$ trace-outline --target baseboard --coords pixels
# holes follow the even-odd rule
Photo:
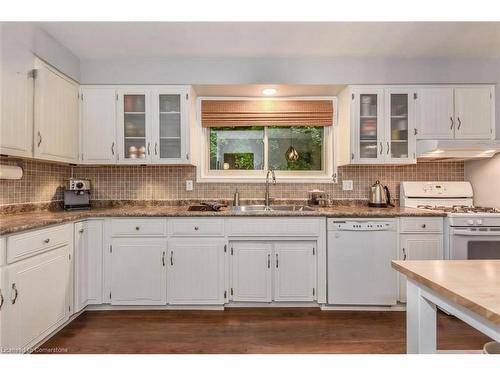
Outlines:
[[[396,304],[398,305],[388,306],[366,305],[321,305],[321,310],[328,311],[406,311],[406,304]]]
[[[90,305],[85,308],[85,311],[123,311],[127,310],[144,311],[151,310],[155,311],[172,310],[185,310],[216,311],[224,311],[224,306],[218,305],[175,305],[147,306],[126,305],[122,306],[111,305],[107,304],[101,305]]]

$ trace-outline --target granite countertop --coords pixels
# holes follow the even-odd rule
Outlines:
[[[474,312],[496,324],[500,324],[500,260],[431,260],[427,261],[392,261],[392,267],[410,278],[458,304]]]
[[[114,207],[96,208],[83,211],[47,211],[30,211],[15,213],[2,214],[0,221],[0,236],[26,230],[88,218],[97,217],[372,217],[376,218],[385,217],[418,217],[435,216],[440,217],[445,216],[444,212],[400,207],[382,208],[373,208],[363,205],[338,205],[318,208],[313,211],[298,211],[286,212],[282,211],[248,212],[233,212],[229,207],[218,212],[194,211],[188,211],[188,205],[173,206],[163,205],[119,205]]]

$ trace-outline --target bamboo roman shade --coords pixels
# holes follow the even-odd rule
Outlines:
[[[333,104],[331,100],[203,100],[201,104],[201,113],[202,127],[206,128],[215,127],[235,127],[258,126],[333,126]]]

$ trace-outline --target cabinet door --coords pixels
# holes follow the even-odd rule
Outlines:
[[[382,162],[385,156],[383,146],[384,138],[384,129],[383,114],[384,108],[383,104],[384,96],[384,89],[357,89],[353,91],[354,99],[354,118],[353,120],[355,125],[353,150],[355,150],[353,157],[355,163],[362,164],[372,164]]]
[[[27,349],[36,344],[69,319],[70,311],[70,302],[71,291],[70,272],[71,262],[69,258],[71,248],[67,245],[40,255],[12,264],[6,268],[7,276],[7,285],[9,289],[8,309],[4,310],[7,315],[2,328],[6,329],[5,342],[9,347]]]
[[[403,235],[400,235],[400,259],[405,260],[438,260],[443,259],[443,238],[442,234],[429,235],[421,234],[407,234]],[[405,302],[406,300],[406,277],[400,274],[399,275],[399,291],[400,301]]]
[[[271,302],[272,296],[271,281],[271,266],[272,244],[259,242],[238,242],[230,243],[231,251],[231,291],[230,296],[233,301],[260,302]]]
[[[2,30],[0,43],[1,49],[0,78],[1,82],[0,87],[1,94],[0,105],[0,154],[24,157],[32,157],[33,135],[33,81],[30,74],[34,67],[34,57],[28,46],[31,42],[32,37],[31,33],[27,32],[25,27],[15,23],[1,25]]]
[[[416,135],[414,90],[393,88],[386,89],[385,98],[385,130],[384,157],[386,163],[412,163],[416,162]]]
[[[167,295],[169,304],[187,305],[206,304],[215,305],[224,303],[224,241],[220,239],[198,238],[194,239],[175,239],[169,240],[168,248],[169,252],[167,261],[168,265],[168,280],[167,284],[168,288]]]
[[[81,92],[81,111],[82,161],[86,163],[105,164],[112,164],[116,163],[118,148],[116,144],[116,90],[108,88],[83,88]]]
[[[103,223],[99,220],[93,220],[75,223],[74,251],[75,257],[75,294],[74,298],[75,304],[75,312],[80,311],[89,304],[102,304],[102,283],[103,265],[102,261],[103,251]]]
[[[79,115],[79,91],[78,84],[43,62],[37,61],[37,73],[35,81],[35,103],[34,110],[35,138],[34,157],[42,159],[66,162],[77,162],[79,149],[78,133]]]
[[[285,241],[283,242],[276,242],[274,246],[274,301],[312,301],[316,299],[316,268],[315,264],[316,242],[298,242]]]
[[[188,127],[188,93],[187,89],[163,88],[164,89],[154,91],[152,97],[153,107],[152,156],[153,162],[157,164],[164,163],[182,163],[187,161],[188,153],[187,147]]]
[[[455,88],[455,117],[456,121],[455,138],[460,139],[490,139],[492,136],[492,131],[493,123],[492,108],[494,105],[492,98],[492,93],[490,87],[469,87],[465,88]]]
[[[118,90],[118,127],[117,131],[119,148],[118,163],[127,164],[144,164],[150,162],[152,149],[151,140],[151,96],[149,90]]]
[[[454,139],[454,101],[453,88],[433,87],[428,88],[420,88],[417,90],[416,113],[417,139]]]
[[[112,240],[111,267],[111,305],[162,305],[166,304],[166,239],[140,238],[116,238]]]

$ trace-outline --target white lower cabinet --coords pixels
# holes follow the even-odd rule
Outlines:
[[[316,241],[272,241],[268,242],[250,241],[236,241],[231,243],[231,300],[238,302],[291,302],[312,301],[316,299]]]
[[[274,255],[275,259],[274,266],[274,301],[314,301],[316,293],[316,268],[315,264],[316,242],[286,241],[275,243]]]
[[[166,304],[166,254],[167,246],[166,239],[162,238],[113,238],[111,244],[111,251],[110,284],[111,282],[110,300],[112,305],[162,305]]]
[[[75,223],[74,228],[74,251],[75,257],[74,276],[75,280],[74,287],[75,289],[74,294],[75,312],[79,312],[89,304],[102,304],[103,262],[103,220],[89,220]]]
[[[271,302],[272,298],[272,283],[271,258],[273,250],[272,244],[270,243],[247,241],[249,242],[238,241],[230,244],[231,250],[231,281],[230,298],[234,301],[257,302]]]
[[[70,244],[61,247],[10,265],[5,268],[5,285],[9,289],[4,292],[8,301],[4,300],[2,330],[2,345],[4,350],[24,351],[28,350],[68,320],[70,313],[71,285],[71,262],[70,258],[71,250]]]
[[[225,290],[224,283],[224,257],[225,243],[223,239],[203,238],[175,238],[168,241],[168,259],[166,260],[168,264],[167,299],[168,303],[174,305],[202,305],[204,304],[215,305],[224,303],[224,294]]]
[[[402,234],[400,237],[400,259],[405,260],[434,260],[443,259],[443,234]],[[401,274],[399,276],[399,300],[402,302],[406,302],[406,277]]]

